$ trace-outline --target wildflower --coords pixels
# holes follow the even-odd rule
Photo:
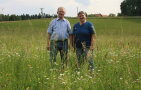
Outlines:
[[[53,64],[58,65],[56,62]]]
[[[40,81],[40,78],[38,78],[38,81]]]
[[[76,78],[79,80],[80,80],[80,78]]]
[[[48,76],[43,76],[46,78]]]
[[[60,76],[64,76],[64,74],[60,74]]]
[[[121,81],[123,78],[120,78]]]
[[[101,70],[98,70],[99,73]]]
[[[14,53],[17,55],[15,56],[20,56],[20,54],[18,53]]]
[[[65,71],[66,74],[68,71]]]
[[[27,87],[26,90],[29,90],[29,87]]]
[[[60,83],[66,85],[66,82],[65,82]]]
[[[79,77],[82,79],[83,77],[84,76]]]
[[[80,75],[80,72],[77,72],[77,75]]]
[[[49,78],[45,78],[48,80],[49,80]]]
[[[53,71],[53,69],[50,69],[50,71]]]
[[[93,77],[89,76],[90,79]]]
[[[34,67],[29,67],[31,69]]]
[[[9,54],[8,57],[11,57]]]

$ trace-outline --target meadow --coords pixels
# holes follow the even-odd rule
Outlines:
[[[28,20],[23,21],[7,22],[0,22],[0,90],[140,90],[141,88],[141,18],[88,18],[87,20],[93,23],[95,27],[96,31],[96,38],[94,46],[94,56],[95,70],[93,74],[89,69],[88,71],[88,63],[85,63],[79,70],[76,66],[76,62],[77,58],[73,49],[69,50],[68,55],[68,67],[63,70],[61,67],[61,62],[60,57],[58,52],[56,65],[52,68],[50,64],[49,55],[49,51],[46,50],[46,31],[48,27],[49,23],[52,19]],[[72,27],[79,20],[76,18],[70,18],[68,19],[70,22]]]

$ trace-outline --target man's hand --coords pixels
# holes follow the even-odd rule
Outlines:
[[[50,35],[51,34],[47,33],[47,44],[46,49],[49,50],[50,50]]]
[[[46,48],[48,50],[50,50],[50,45],[47,45]]]

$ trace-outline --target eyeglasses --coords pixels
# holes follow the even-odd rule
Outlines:
[[[59,12],[63,12],[64,14],[64,11],[57,11]]]

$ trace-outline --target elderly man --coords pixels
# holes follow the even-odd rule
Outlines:
[[[58,17],[56,19],[52,20],[47,31],[47,50],[50,50],[50,61],[52,65],[55,61],[56,63],[56,58],[58,50],[60,52],[61,60],[63,67],[64,69],[64,63],[65,63],[67,67],[67,61],[68,45],[68,38],[70,38],[70,45],[69,43],[70,47],[69,45],[70,49],[72,46],[72,32],[70,24],[68,20],[64,18],[64,16],[66,12],[64,7],[59,7],[57,11]]]

